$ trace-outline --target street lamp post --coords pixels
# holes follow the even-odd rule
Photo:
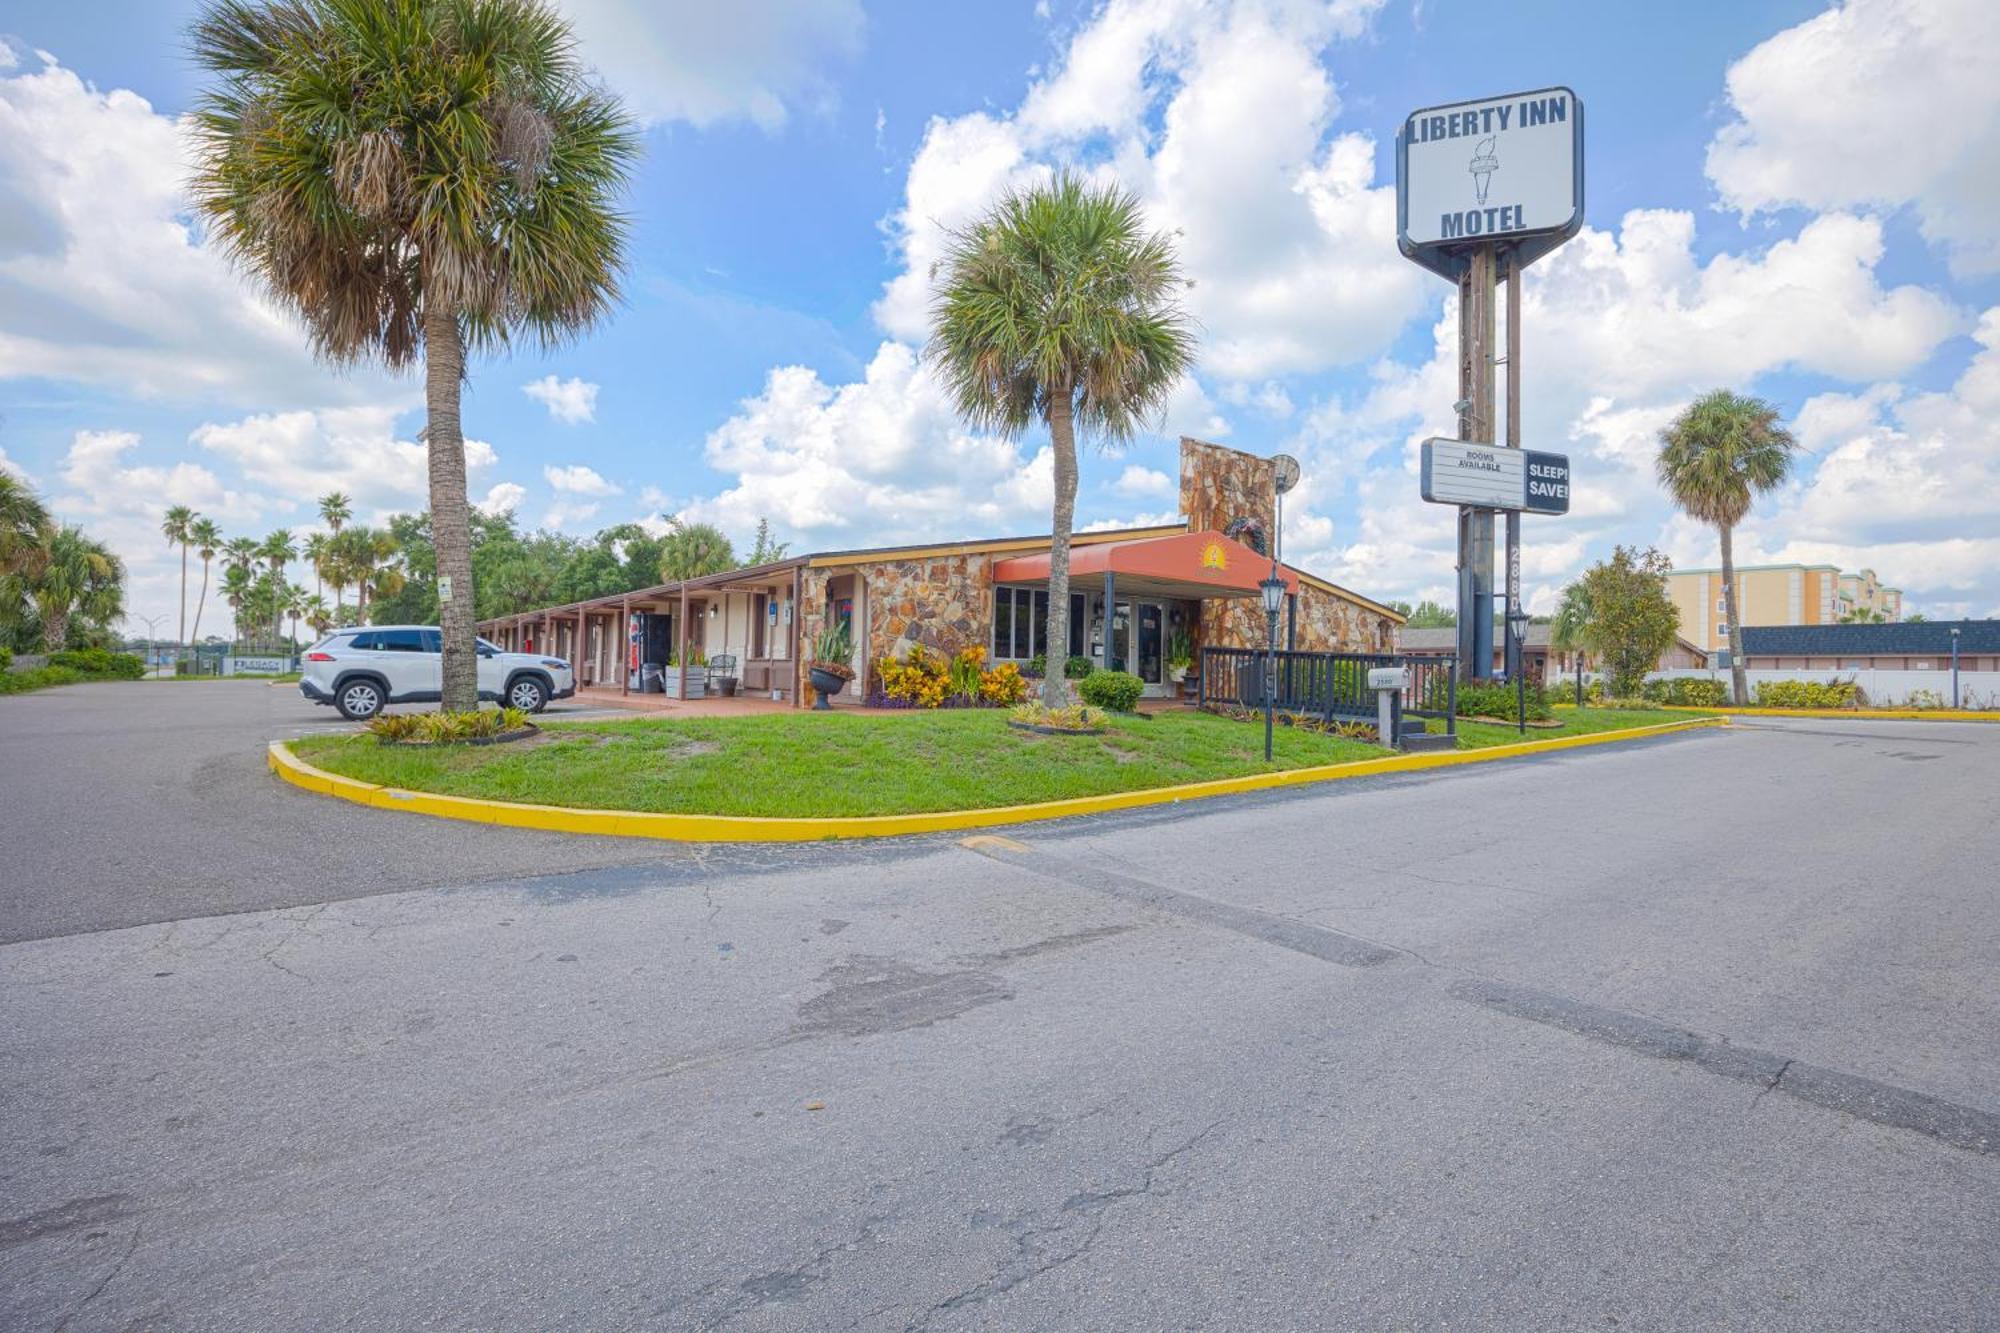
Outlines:
[[[1273,758],[1274,704],[1277,687],[1276,651],[1278,619],[1286,584],[1277,574],[1275,563],[1272,576],[1259,584],[1267,620],[1267,649],[1264,691],[1266,721],[1265,756],[1267,763]]]
[[[1955,626],[1950,629],[1952,660],[1952,706],[1955,711],[1960,708],[1960,673],[1959,650],[1961,629]]]
[[[1525,629],[1529,621],[1529,614],[1517,604],[1507,612],[1507,622],[1513,648],[1508,658],[1513,665],[1517,695],[1517,733],[1525,735],[1525,687],[1526,673],[1524,663]]]

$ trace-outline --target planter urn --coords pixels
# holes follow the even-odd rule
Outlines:
[[[814,665],[809,668],[810,681],[819,696],[814,706],[815,711],[830,710],[830,697],[840,692],[847,682],[847,677]]]

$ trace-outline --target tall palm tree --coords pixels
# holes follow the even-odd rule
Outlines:
[[[249,603],[254,590],[254,579],[250,572],[250,567],[245,564],[231,563],[226,565],[220,585],[220,591],[224,601],[231,607],[237,629],[236,634],[238,638],[243,638],[244,609]]]
[[[123,615],[123,563],[101,543],[89,538],[79,528],[63,524],[50,534],[45,558],[35,576],[27,582],[27,594],[34,602],[41,619],[44,651],[52,653],[64,649],[71,620],[79,616],[94,625],[105,624]]]
[[[319,498],[318,509],[321,518],[327,525],[332,534],[337,535],[345,523],[352,515],[351,497],[337,489]]]
[[[1657,469],[1659,480],[1678,508],[1691,517],[1716,527],[1719,534],[1726,621],[1729,628],[1733,703],[1740,707],[1748,702],[1747,678],[1741,650],[1742,630],[1734,568],[1733,529],[1747,515],[1756,496],[1775,489],[1789,476],[1796,439],[1779,423],[1779,412],[1766,401],[1717,389],[1698,398],[1661,432]]]
[[[297,632],[299,619],[307,612],[307,598],[304,588],[299,585],[290,585],[285,589],[282,608],[291,621],[290,647],[295,655],[298,648]]]
[[[627,227],[614,205],[640,140],[620,105],[587,76],[564,18],[540,0],[209,0],[192,37],[196,59],[219,78],[195,113],[201,158],[193,193],[224,246],[305,322],[321,356],[342,364],[371,358],[396,368],[424,362],[431,517],[438,573],[454,592],[442,605],[442,707],[461,711],[478,706],[471,540],[460,407],[468,350],[495,348],[524,332],[547,347],[581,334],[615,303]]]
[[[183,646],[187,643],[187,621],[185,603],[185,587],[187,579],[187,560],[191,529],[198,516],[189,506],[173,505],[165,510],[161,530],[171,548],[179,546],[181,553],[181,568],[178,643]]]
[[[235,584],[239,595],[228,603],[234,612],[235,636],[240,639],[254,637],[254,624],[246,624],[244,612],[254,606],[247,592],[254,586],[254,571],[262,556],[262,543],[253,538],[237,537],[226,542],[223,548],[223,559],[225,567],[225,587],[229,586],[227,576],[233,573],[239,576]]]
[[[190,539],[202,561],[202,582],[194,623],[192,638],[198,641],[211,564],[221,546],[222,538],[220,529],[214,521],[204,517],[196,520],[189,528]]]
[[[330,540],[329,534],[315,532],[307,535],[300,547],[300,555],[312,566],[315,576],[315,598],[323,594],[324,573],[323,565],[328,553]]]
[[[1170,235],[1147,231],[1137,197],[1115,186],[1097,187],[1066,171],[1045,185],[1009,194],[981,219],[955,232],[936,272],[927,355],[968,423],[1013,438],[1038,421],[1051,433],[1055,480],[1043,701],[1054,707],[1064,700],[1062,645],[1068,642],[1070,544],[1078,479],[1076,434],[1122,442],[1160,413],[1173,386],[1192,366],[1195,348],[1192,325],[1179,300],[1186,285]]]
[[[295,538],[289,530],[280,528],[270,533],[261,545],[260,554],[273,574],[282,578],[287,564],[298,556]]]
[[[9,473],[0,470],[0,575],[15,573],[38,561],[46,549],[49,533],[50,517],[44,505],[27,484]]]
[[[308,625],[316,636],[324,636],[333,626],[333,618],[322,597],[318,594],[306,600],[302,608],[302,613]]]

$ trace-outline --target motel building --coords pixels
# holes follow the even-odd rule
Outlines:
[[[877,662],[904,656],[914,644],[948,655],[983,644],[991,661],[1027,662],[1049,652],[1046,633],[1050,541],[1041,535],[811,554],[603,598],[483,620],[477,632],[506,650],[549,653],[574,664],[582,697],[612,703],[649,692],[660,702],[712,695],[719,677],[731,677],[740,699],[807,707],[814,697],[806,676],[811,645],[831,622],[849,626],[856,680],[833,699],[836,706],[863,705],[879,688]],[[1154,527],[1079,533],[1072,538],[1068,654],[1140,676],[1151,698],[1176,695],[1168,664],[1178,637],[1185,635],[1198,667],[1203,647],[1263,648],[1268,631],[1258,585],[1271,575],[1265,535],[1276,532],[1272,461],[1183,437],[1179,523]],[[1303,570],[1282,566],[1286,595],[1279,625],[1279,648],[1318,652],[1394,653],[1402,618],[1389,607]]]

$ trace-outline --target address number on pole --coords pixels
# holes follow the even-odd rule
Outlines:
[[[1407,692],[1407,673],[1403,667],[1371,668],[1368,673],[1368,685],[1371,690],[1380,691],[1389,690]]]

